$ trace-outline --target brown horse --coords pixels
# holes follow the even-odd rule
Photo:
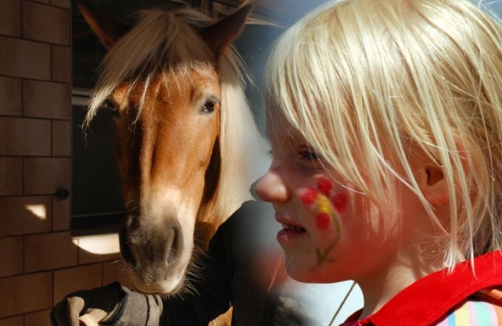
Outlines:
[[[181,288],[194,251],[194,235],[204,234],[200,245],[203,249],[217,227],[246,200],[250,199],[249,190],[252,181],[259,177],[261,164],[252,164],[256,159],[265,157],[266,146],[255,124],[242,88],[242,64],[231,47],[231,42],[239,36],[253,8],[245,4],[233,14],[215,22],[197,11],[186,9],[169,12],[158,10],[143,11],[137,25],[130,30],[95,15],[81,5],[80,10],[108,52],[104,60],[100,77],[84,125],[88,126],[98,109],[105,107],[113,111],[117,127],[117,154],[127,212],[119,237],[122,258],[131,269],[134,287],[145,293],[173,293]]]

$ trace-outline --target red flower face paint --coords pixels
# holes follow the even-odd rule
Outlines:
[[[333,183],[331,180],[324,178],[322,178],[318,180],[317,187],[321,193],[327,196],[329,196],[329,195],[333,188]]]
[[[316,226],[321,230],[327,230],[330,225],[331,216],[327,213],[321,212],[322,213],[318,213],[315,218],[316,220]]]
[[[317,198],[317,191],[313,188],[305,188],[300,195],[300,199],[305,205],[309,205],[315,202]]]
[[[317,262],[319,266],[323,263],[333,261],[328,258],[331,251],[336,244],[341,234],[341,232],[338,214],[345,212],[347,204],[348,197],[346,193],[333,193],[334,186],[334,182],[327,178],[321,178],[317,181],[316,188],[309,187],[302,189],[298,196],[300,200],[309,210],[313,210],[313,215],[315,219],[315,224],[318,230],[322,231],[326,231],[331,228],[335,229],[336,234],[332,242],[325,249],[316,248]]]

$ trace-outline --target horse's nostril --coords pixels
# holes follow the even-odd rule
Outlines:
[[[182,241],[181,243],[182,235],[180,227],[171,227],[167,231],[165,246],[165,255],[164,259],[167,264],[170,265],[174,264],[178,259],[180,255],[182,248]]]
[[[133,255],[128,244],[128,235],[127,237],[128,232],[126,228],[127,227],[121,227],[119,231],[119,236],[120,252],[123,259],[126,262],[132,266],[136,266],[136,260]]]
[[[139,278],[145,282],[151,282],[155,280],[163,279],[185,267],[181,258],[184,256],[183,232],[180,223],[177,221],[170,220],[170,222],[165,221],[161,223],[152,223],[146,227],[142,225],[135,226],[132,222],[128,223],[119,230],[119,240],[122,259],[133,269]]]

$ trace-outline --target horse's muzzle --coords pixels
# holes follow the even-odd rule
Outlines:
[[[180,288],[183,281],[183,275],[189,261],[182,258],[188,255],[182,251],[187,250],[191,250],[191,248],[184,248],[183,235],[180,224],[176,221],[172,221],[169,223],[163,222],[162,225],[143,225],[130,219],[120,231],[119,236],[120,247],[122,258],[134,273],[133,282],[139,291],[147,293],[156,293],[165,294],[175,292]]]

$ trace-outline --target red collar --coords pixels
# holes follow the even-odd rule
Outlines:
[[[474,263],[476,275],[473,274],[470,260],[457,265],[450,275],[446,269],[436,272],[418,280],[400,292],[395,296],[377,312],[355,325],[373,325],[377,326],[400,325],[430,325],[436,323],[453,308],[462,302],[468,297],[482,290],[502,285],[502,271],[498,267],[502,267],[502,251],[496,251],[475,258]],[[349,318],[347,325],[351,325],[360,315],[360,311]]]

